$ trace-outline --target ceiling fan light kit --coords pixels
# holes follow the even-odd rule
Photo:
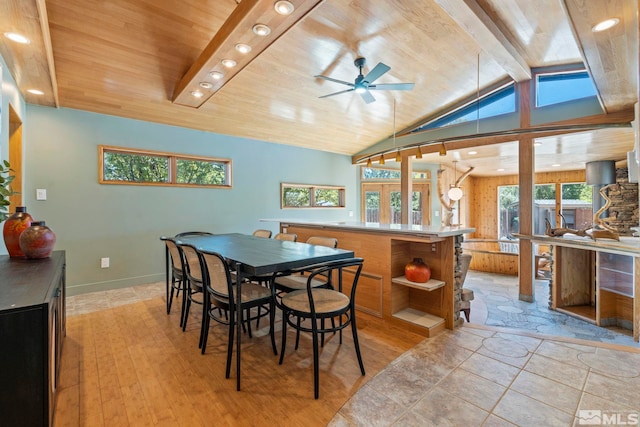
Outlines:
[[[390,70],[390,67],[380,62],[365,76],[363,73],[363,69],[366,63],[366,58],[359,57],[354,60],[354,65],[359,69],[359,73],[353,83],[332,78],[327,76],[319,75],[313,77],[320,78],[329,81],[345,85],[351,87],[348,89],[321,96],[318,98],[325,98],[344,93],[354,91],[360,95],[367,104],[375,102],[375,98],[370,92],[374,90],[412,90],[415,83],[400,83],[374,84],[375,81]]]

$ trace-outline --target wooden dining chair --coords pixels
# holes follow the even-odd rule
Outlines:
[[[319,334],[340,332],[340,345],[342,341],[342,330],[351,325],[353,340],[361,373],[364,377],[365,373],[357,334],[355,300],[358,281],[363,267],[363,258],[352,258],[344,260],[334,261],[316,265],[307,269],[309,274],[306,278],[306,289],[290,292],[282,296],[280,303],[283,313],[282,336],[281,350],[279,364],[283,363],[286,348],[287,326],[295,328],[297,336],[299,332],[312,333],[313,357],[314,393],[315,400],[319,398]],[[335,277],[336,289],[320,288],[312,286],[315,279],[326,276]],[[349,295],[343,293],[343,286],[347,283],[346,275],[351,277]],[[331,320],[331,326],[324,326],[327,319]],[[348,272],[343,269],[350,267]]]
[[[298,290],[305,289],[307,285],[307,271],[303,271],[293,274],[287,273],[277,275],[273,281],[273,285],[275,288],[275,299],[277,307],[282,309],[280,301],[283,295]],[[337,248],[339,242],[336,238],[320,236],[312,236],[307,239],[307,244]],[[314,287],[332,289],[331,275],[327,274],[325,275],[317,275],[312,279],[311,284]],[[295,349],[297,349],[299,344],[299,330],[296,336]],[[324,345],[324,334],[322,337],[322,345]]]
[[[197,231],[191,231],[178,234],[172,238],[161,236],[160,239],[165,242],[166,283],[166,300],[167,314],[170,314],[174,293],[176,298],[180,295],[180,292],[186,290],[186,276],[184,272],[183,260],[180,252],[176,245],[176,239],[186,236],[211,235],[213,233]],[[182,313],[184,310],[184,297],[181,312],[180,326],[182,326]]]
[[[174,239],[169,237],[162,236],[160,239],[165,242],[165,258],[167,275],[166,280],[166,306],[167,314],[170,314],[173,299],[175,293],[176,299],[180,294],[180,292],[186,290],[186,277],[184,270],[183,259]],[[182,326],[182,316],[181,314],[180,322],[180,326]],[[182,314],[183,307],[181,311]]]
[[[267,238],[271,238],[272,234],[271,230],[259,229],[253,232],[252,235],[256,237]]]
[[[288,241],[296,242],[297,240],[297,234],[293,233],[277,233],[274,237],[275,240]]]
[[[277,293],[285,293],[297,290],[303,289],[306,287],[307,283],[306,277],[302,274],[288,274],[276,277],[275,281],[275,285]],[[314,245],[324,246],[332,248],[337,248],[338,242],[336,238],[318,236],[314,236],[307,239],[306,243]],[[330,285],[326,277],[317,277],[313,283],[314,287],[325,287]]]
[[[186,277],[186,289],[183,295],[183,307],[181,323],[182,329],[185,332],[192,303],[203,305],[203,278],[199,258],[195,246],[176,239],[176,244],[184,260],[184,269]]]
[[[274,327],[275,315],[275,305],[271,290],[255,283],[245,282],[240,285],[241,299],[240,307],[236,306],[236,294],[238,287],[234,286],[231,276],[231,271],[227,262],[219,253],[201,250],[197,251],[203,275],[204,283],[204,300],[201,330],[201,353],[205,355],[211,319],[229,327],[227,351],[226,378],[229,378],[232,358],[237,316],[239,315],[240,322],[250,325],[250,321],[254,320],[251,316],[251,309],[258,307],[264,307],[268,308],[262,316],[270,315],[270,334],[273,352],[277,356]],[[228,316],[220,316],[220,310],[228,311]]]

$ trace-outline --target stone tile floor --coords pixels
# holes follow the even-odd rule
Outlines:
[[[517,276],[499,275],[473,271],[469,271],[465,281],[465,286],[473,290],[475,298],[471,303],[471,314],[470,319],[471,323],[493,326],[505,327],[554,336],[577,338],[609,343],[640,347],[638,343],[634,342],[631,331],[616,327],[602,328],[577,318],[549,309],[549,280],[536,280],[534,294],[535,302],[531,303],[518,300],[518,280]]]
[[[615,421],[610,425],[636,424],[640,411],[640,350],[568,338],[560,339],[496,330],[489,327],[466,324],[461,327],[424,341],[398,358],[356,392],[331,421],[330,426],[566,426],[585,424],[600,425]]]

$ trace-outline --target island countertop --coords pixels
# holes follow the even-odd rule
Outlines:
[[[588,237],[584,237],[567,234],[562,237],[552,237],[545,235],[533,235],[531,236],[516,234],[516,237],[523,239],[528,239],[538,243],[551,244],[568,247],[613,253],[624,255],[628,255],[636,257],[640,257],[640,237],[633,237],[621,236],[619,241],[612,239],[603,239],[599,238],[594,240]]]
[[[284,226],[288,224],[322,228],[334,228],[370,232],[376,232],[406,234],[425,236],[447,237],[452,236],[475,232],[475,228],[465,227],[455,227],[431,226],[398,224],[389,224],[349,221],[332,221],[284,219],[264,219],[260,221],[271,222],[279,222]]]

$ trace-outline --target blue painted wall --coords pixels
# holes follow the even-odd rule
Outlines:
[[[164,280],[164,249],[158,237],[188,230],[207,230],[215,233],[232,232],[250,233],[257,228],[268,228],[277,231],[277,223],[259,222],[265,218],[291,218],[347,220],[349,211],[353,211],[353,219],[359,218],[359,202],[358,167],[351,165],[351,157],[295,147],[215,134],[194,130],[62,108],[58,109],[27,105],[24,136],[25,170],[24,203],[36,220],[45,220],[57,235],[56,249],[66,249],[68,265],[67,284],[70,294],[74,294]],[[98,184],[98,148],[100,144],[232,159],[233,189],[225,189],[108,185]],[[346,187],[346,208],[284,210],[280,208],[280,182],[311,184],[341,185]],[[47,201],[35,201],[35,195],[38,188],[47,189]],[[100,269],[100,257],[110,257],[111,268]]]

